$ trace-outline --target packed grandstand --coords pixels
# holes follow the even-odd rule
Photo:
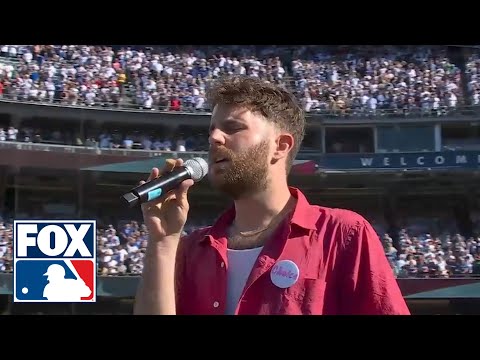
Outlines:
[[[390,46],[337,47],[305,46],[296,47],[216,46],[176,49],[158,47],[146,48],[66,45],[58,46],[39,46],[0,45],[2,61],[0,67],[0,95],[7,99],[26,101],[41,101],[70,105],[126,107],[165,111],[209,111],[205,99],[205,91],[210,81],[224,74],[244,74],[291,87],[298,96],[307,112],[370,113],[420,111],[426,113],[447,111],[468,100],[474,105],[480,102],[477,75],[480,63],[476,54],[467,62],[468,93],[464,94],[460,84],[460,70],[447,57],[445,47]]]
[[[205,100],[205,92],[211,81],[225,74],[243,74],[282,84],[294,91],[306,112],[338,116],[443,116],[461,107],[480,105],[480,58],[472,52],[465,65],[466,81],[462,81],[461,70],[448,57],[445,47],[381,46],[339,46],[275,46],[119,47],[84,45],[0,45],[0,99],[7,101],[42,102],[64,106],[125,108],[150,111],[206,113],[210,110]],[[447,277],[480,274],[480,219],[474,219],[474,235],[462,236],[454,226],[432,236],[428,223],[411,223],[398,230],[394,241],[381,225],[376,228],[396,277]],[[97,235],[98,245],[98,275],[137,275],[142,272],[144,251],[148,240],[148,230],[136,220],[99,227]],[[145,150],[192,151],[204,149],[205,143],[194,136],[184,139],[153,138],[146,136],[117,138],[107,133],[97,134],[94,139],[67,139],[61,132],[39,133],[34,129],[11,127],[0,129],[0,141],[41,142],[45,140],[80,146],[91,140],[101,148],[130,148],[134,145]],[[0,271],[7,272],[12,270],[12,224],[7,215],[0,224]],[[195,225],[189,224],[186,231],[194,229]]]

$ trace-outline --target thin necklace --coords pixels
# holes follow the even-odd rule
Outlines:
[[[254,230],[244,231],[238,231],[238,235],[242,236],[243,237],[249,237],[260,234],[261,233],[267,230],[273,225],[277,223],[279,219],[283,219],[285,213],[289,212],[291,205],[290,203],[287,203],[287,206],[283,207],[285,208],[273,218],[268,225],[262,228]],[[235,227],[237,225],[233,224],[234,228]]]
[[[243,237],[247,237],[256,235],[261,233],[267,230],[271,226],[273,222],[271,222],[265,227],[260,229],[247,231],[239,231],[238,234]]]

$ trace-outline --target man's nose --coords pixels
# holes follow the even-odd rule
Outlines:
[[[214,129],[210,134],[209,138],[209,142],[210,146],[215,145],[224,145],[225,143],[225,138],[223,132],[217,129]]]

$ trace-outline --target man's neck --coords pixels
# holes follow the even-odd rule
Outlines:
[[[235,201],[235,208],[236,214],[234,222],[236,230],[243,232],[254,231],[268,226],[271,222],[285,207],[291,198],[291,194],[287,184],[276,187],[270,187],[264,191],[247,198],[240,199]]]

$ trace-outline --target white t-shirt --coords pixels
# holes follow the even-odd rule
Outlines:
[[[254,249],[236,250],[228,249],[227,252],[228,265],[227,270],[227,301],[225,313],[227,315],[233,315],[235,311],[244,288],[253,266],[259,255],[263,247],[253,248]]]

